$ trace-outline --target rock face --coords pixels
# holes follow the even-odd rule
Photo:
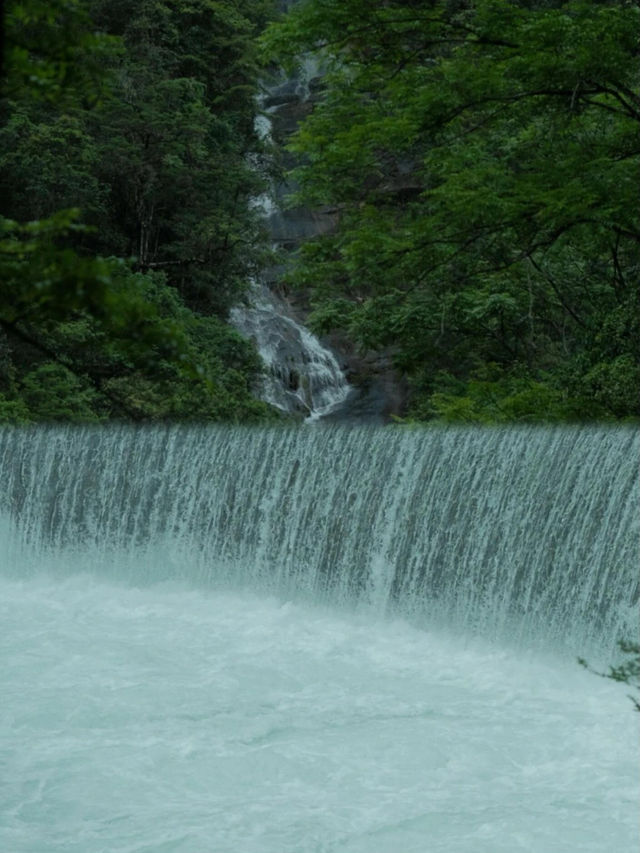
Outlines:
[[[390,354],[358,354],[352,344],[343,337],[336,335],[319,342],[303,325],[309,307],[305,294],[284,294],[280,283],[286,264],[286,257],[294,253],[302,242],[329,232],[337,226],[338,214],[334,209],[289,208],[286,199],[297,188],[289,178],[274,181],[270,191],[255,202],[263,209],[272,245],[284,255],[285,260],[282,265],[264,270],[261,282],[256,285],[251,307],[233,309],[231,320],[242,333],[254,339],[268,371],[260,391],[261,397],[287,413],[297,414],[309,420],[328,419],[340,421],[384,423],[403,411],[406,399],[405,387],[392,368]],[[299,124],[311,111],[322,90],[322,77],[318,66],[308,61],[297,78],[276,75],[265,87],[261,102],[263,113],[259,118],[258,131],[273,142],[284,174],[295,165],[292,155],[285,150],[286,143]]]
[[[334,412],[328,413],[327,420],[363,423],[384,424],[390,422],[394,416],[400,416],[406,411],[407,391],[406,383],[392,367],[392,356],[390,352],[376,352],[358,353],[350,342],[331,335],[329,342],[333,350],[342,361],[347,379],[353,390],[342,406]]]
[[[296,165],[293,155],[285,150],[286,144],[301,122],[312,110],[321,88],[321,79],[319,70],[315,63],[308,62],[301,68],[299,78],[279,76],[266,85],[261,103],[270,124],[270,136],[278,152],[278,160],[284,173]],[[298,188],[290,179],[284,178],[275,182],[272,191],[274,207],[268,219],[269,230],[274,243],[281,248],[291,251],[295,250],[301,242],[332,230],[337,225],[337,211],[328,209],[291,208],[287,202],[288,197]]]

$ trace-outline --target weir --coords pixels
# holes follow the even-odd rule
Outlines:
[[[638,589],[638,436],[628,428],[487,429],[437,428],[415,430],[318,426],[314,428],[116,427],[7,429],[0,431],[2,574],[18,578],[45,570],[67,574],[82,571],[140,586],[170,579],[191,585],[265,591],[282,596],[359,607],[519,643],[560,645],[579,652],[597,649],[606,655],[633,626]]]

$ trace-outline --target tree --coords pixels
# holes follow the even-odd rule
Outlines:
[[[100,0],[93,4],[97,22],[122,38],[125,51],[115,59],[113,94],[93,116],[101,179],[109,188],[109,229],[105,240],[123,253],[136,256],[139,269],[164,269],[171,284],[177,287],[193,309],[222,314],[246,291],[247,281],[259,265],[262,245],[259,217],[249,200],[260,191],[260,177],[250,163],[250,154],[260,146],[253,124],[257,78],[254,38],[267,4],[253,0],[236,3],[202,0],[178,3],[150,0],[136,4],[132,14],[122,16],[118,0]]]
[[[295,173],[301,188],[297,201],[334,207],[341,214],[337,232],[304,245],[292,281],[312,291],[318,329],[342,328],[363,347],[392,347],[397,365],[412,383],[411,413],[420,418],[438,416],[476,420],[616,418],[638,415],[640,270],[637,262],[640,233],[635,197],[638,156],[638,6],[630,2],[525,2],[488,0],[417,3],[397,0],[329,2],[297,6],[265,35],[265,51],[280,62],[295,62],[305,51],[316,52],[326,72],[324,98],[291,142],[302,163]]]
[[[212,74],[193,46],[216,21],[216,13],[227,15],[227,58],[216,63],[239,82],[249,100],[251,62],[242,81],[230,57],[246,52],[255,23],[230,14],[235,5],[205,1],[179,5],[148,2],[137,5],[135,16],[123,15],[119,0],[53,0],[12,1],[1,18],[7,30],[0,117],[0,420],[18,422],[43,419],[92,420],[108,417],[199,417],[226,421],[270,417],[268,407],[253,400],[250,386],[262,368],[254,349],[224,322],[227,309],[245,286],[259,250],[256,224],[242,207],[255,181],[245,159],[253,134],[250,111],[244,116],[245,132],[240,135],[236,91],[233,109],[216,105]],[[194,295],[203,282],[215,293],[198,302]],[[161,37],[154,37],[154,20],[168,24]],[[120,33],[116,20],[128,21],[132,32]],[[264,8],[263,2],[246,2],[249,12]],[[186,76],[190,69],[203,71],[204,79]],[[193,44],[182,43],[181,38],[193,30]]]
[[[15,346],[27,347],[32,357],[27,359],[27,369],[34,364],[33,353],[63,365],[64,359],[48,345],[47,335],[55,324],[84,310],[105,324],[127,322],[129,311],[143,310],[133,297],[110,312],[110,286],[113,264],[101,258],[80,256],[72,246],[73,238],[87,232],[78,222],[78,209],[58,209],[65,200],[68,204],[67,187],[82,186],[88,174],[67,157],[69,140],[79,138],[80,147],[87,143],[74,123],[83,100],[94,102],[99,99],[103,80],[95,65],[113,48],[109,40],[91,33],[85,11],[78,2],[43,3],[30,0],[8,3],[3,15],[6,47],[3,58],[0,138],[3,143],[1,188],[3,203],[0,220],[0,328],[3,336],[4,364],[2,388],[3,412],[20,412],[19,420],[29,419],[29,410],[19,393],[22,382],[15,360]],[[31,220],[22,225],[13,216]],[[68,171],[60,177],[59,169]]]

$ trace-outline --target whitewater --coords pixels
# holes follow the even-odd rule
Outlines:
[[[0,431],[0,766],[0,850],[15,853],[515,853],[632,853],[638,846],[637,716],[623,686],[597,677],[576,665],[578,653],[605,667],[614,658],[616,638],[635,630],[637,594],[637,436],[629,429],[441,431],[124,428]]]

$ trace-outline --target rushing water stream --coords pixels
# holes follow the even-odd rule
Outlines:
[[[0,685],[0,757],[0,850],[15,853],[512,853],[631,853],[638,848],[636,718],[623,686],[598,678],[576,666],[576,653],[602,665],[613,658],[616,637],[634,630],[638,547],[638,439],[629,429],[499,430],[243,429],[124,428],[10,430],[0,431]]]
[[[349,396],[358,396],[354,389],[350,388],[336,356],[295,317],[291,306],[276,294],[267,283],[269,275],[265,270],[261,281],[255,283],[247,305],[238,305],[231,311],[230,322],[246,337],[253,340],[264,363],[265,374],[256,391],[259,397],[286,414],[301,414],[309,421],[315,421],[340,409]],[[292,185],[282,181],[273,184],[261,195],[254,199],[254,207],[261,211],[274,249],[289,252],[304,239],[316,236],[331,226],[333,219],[305,209],[288,209],[285,201],[292,190]],[[270,84],[264,83],[264,91],[258,102],[259,110],[255,125],[258,136],[273,146],[273,123],[281,111],[290,112],[291,105],[305,102],[310,95],[308,82],[318,70],[310,64],[299,79],[276,75],[277,79]]]
[[[287,306],[265,286],[254,291],[252,306],[232,309],[231,319],[236,328],[248,338],[253,339],[265,365],[265,373],[260,390],[260,398],[286,413],[303,413],[308,421],[315,421],[334,411],[344,403],[351,390],[335,356],[309,330],[287,314]]]

